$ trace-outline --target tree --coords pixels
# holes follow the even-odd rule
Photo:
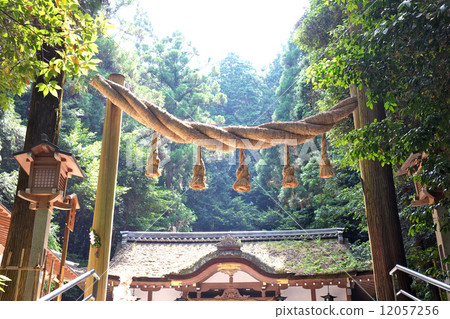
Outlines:
[[[95,68],[97,61],[92,58],[96,50],[95,40],[97,31],[105,31],[105,23],[102,18],[93,20],[89,15],[81,13],[76,1],[69,0],[65,1],[41,1],[32,6],[28,1],[19,1],[13,8],[5,1],[0,2],[0,22],[4,28],[1,46],[5,54],[1,66],[5,76],[0,83],[0,99],[10,102],[9,94],[21,94],[29,81],[36,81],[33,86],[24,149],[28,149],[39,141],[42,133],[46,133],[51,143],[58,144],[61,116],[62,92],[66,75],[75,76],[86,75],[88,71]],[[11,217],[10,228],[4,254],[12,253],[11,265],[18,265],[22,248],[25,252],[24,257],[25,265],[34,266],[37,256],[29,256],[34,224],[34,215],[28,208],[30,203],[16,196]],[[31,291],[25,291],[26,275],[22,276],[20,282],[17,282],[17,272],[6,273],[13,281],[1,296],[2,300],[13,300],[15,286],[19,286],[18,299],[31,299]],[[19,173],[17,189],[22,190],[28,186],[28,175],[21,169]],[[23,43],[17,40],[25,35]],[[6,265],[6,260],[2,260],[2,266]]]
[[[0,39],[0,45],[2,52],[2,59],[0,63],[0,72],[2,76],[0,82],[0,103],[4,106],[12,102],[12,96],[23,93],[28,85],[36,80],[38,76],[42,76],[42,80],[37,84],[38,89],[43,92],[45,97],[48,93],[58,98],[57,90],[61,90],[61,85],[54,78],[63,72],[70,76],[78,77],[86,74],[91,70],[95,68],[98,61],[92,57],[98,51],[95,43],[97,31],[105,28],[105,22],[102,15],[94,20],[90,15],[82,13],[75,0],[50,1],[46,0],[34,2],[23,0],[15,1],[14,6],[7,0],[0,0],[0,22],[2,35]],[[45,51],[53,47],[57,51],[44,59]]]
[[[257,124],[265,122],[270,118],[271,110],[266,110],[272,106],[264,104],[263,95],[266,88],[261,76],[258,75],[249,61],[243,61],[240,57],[233,53],[229,53],[226,58],[219,63],[220,74],[216,77],[221,89],[227,95],[227,103],[220,108],[215,109],[213,114],[219,114],[224,116],[227,124]]]
[[[448,108],[442,109],[448,98],[444,86],[448,79],[445,66],[449,51],[447,38],[448,16],[445,1],[404,1],[374,2],[362,0],[338,1],[314,1],[309,14],[300,27],[297,40],[300,45],[311,52],[314,63],[310,69],[310,77],[316,88],[328,90],[332,87],[340,91],[354,84],[359,88],[360,106],[355,127],[359,129],[340,139],[348,160],[360,160],[367,206],[374,204],[373,214],[368,213],[369,233],[371,228],[375,231],[386,228],[384,233],[401,234],[398,219],[390,164],[401,164],[411,152],[423,151],[432,155],[422,162],[422,182],[438,193],[448,187],[449,166],[448,161]],[[388,272],[394,262],[404,262],[400,238],[396,238],[396,254],[390,246],[384,248],[387,262],[383,271],[376,278],[384,278],[385,285],[377,281],[377,293],[380,299],[393,299]],[[370,197],[369,192],[383,196],[383,203],[392,202],[389,216],[383,215],[389,208],[382,209],[381,201]],[[448,206],[448,197],[444,194],[438,206]],[[380,224],[377,220],[381,216],[391,221]],[[372,188],[380,182],[380,189]],[[377,245],[377,239],[372,239],[372,244]],[[383,260],[373,254],[374,260]],[[396,225],[395,229],[389,230],[390,225]],[[382,192],[390,188],[389,195]],[[323,30],[331,31],[324,34]]]
[[[215,105],[225,104],[227,96],[220,91],[220,86],[208,76],[201,73],[199,69],[192,65],[198,53],[185,39],[181,33],[175,32],[171,37],[167,37],[155,42],[153,47],[140,47],[140,54],[143,58],[143,65],[145,69],[145,80],[159,83],[164,99],[164,108],[172,114],[183,119],[213,123],[215,121],[209,118],[208,108]],[[184,145],[175,145],[171,143],[166,145],[170,154],[170,160],[164,167],[165,173],[161,180],[167,188],[177,187],[181,188],[186,187],[189,181],[183,178],[191,168],[193,150],[192,146]]]

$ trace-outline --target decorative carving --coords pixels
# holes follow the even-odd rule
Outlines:
[[[287,279],[277,279],[277,284],[282,285],[287,285],[289,282],[289,280]]]
[[[250,297],[248,296],[242,296],[237,289],[232,288],[228,288],[227,290],[226,288],[221,296],[216,296],[215,299],[222,300],[246,300]]]
[[[240,240],[235,237],[233,237],[228,234],[227,236],[221,238],[220,242],[219,242],[216,246],[218,250],[225,250],[223,249],[230,250],[240,250],[240,248],[242,245],[240,241]]]
[[[218,271],[225,270],[240,270],[241,268],[240,264],[234,263],[221,263],[217,265],[217,269]]]

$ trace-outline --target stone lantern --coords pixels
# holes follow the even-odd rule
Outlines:
[[[71,153],[60,150],[59,147],[49,142],[46,134],[41,135],[42,140],[36,145],[27,150],[14,154],[14,157],[20,165],[29,176],[28,187],[24,190],[19,190],[17,195],[22,198],[30,202],[30,210],[35,211],[33,231],[30,255],[28,262],[28,268],[41,269],[45,259],[45,253],[47,248],[51,217],[54,207],[67,210],[69,209],[74,211],[77,207],[77,202],[72,203],[70,199],[65,197],[67,182],[72,176],[85,177],[77,162]],[[41,283],[38,277],[31,273],[27,277],[24,294],[24,300],[36,300]]]

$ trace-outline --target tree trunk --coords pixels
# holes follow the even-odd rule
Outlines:
[[[60,128],[63,90],[58,91],[59,98],[57,98],[49,94],[44,98],[43,94],[37,90],[36,84],[43,82],[43,78],[39,77],[33,86],[26,134],[24,146],[25,151],[40,141],[42,132],[47,134],[49,141],[56,145],[58,144]],[[36,261],[29,260],[34,221],[35,216],[33,211],[29,210],[29,202],[17,196],[17,190],[11,215],[10,227],[2,261],[2,267],[5,267],[9,254],[11,254],[10,266],[18,266],[20,261],[21,251],[24,250],[24,260],[23,265],[27,265]],[[18,300],[22,300],[24,294],[25,284],[27,276],[34,276],[34,272],[22,272],[20,282],[17,282],[18,271],[14,270],[1,272],[9,278],[13,281],[7,282],[8,286],[5,288],[5,292],[0,295],[0,300],[14,300],[15,290],[18,285]],[[59,48],[44,46],[39,54],[39,58],[47,61],[57,56],[56,50]],[[23,190],[28,187],[28,176],[24,170],[20,168],[17,189],[18,190]],[[54,79],[62,89],[64,85],[64,72]]]
[[[395,300],[391,277],[389,274],[390,270],[397,264],[406,266],[406,261],[396,199],[396,194],[394,186],[392,167],[389,165],[382,166],[379,161],[360,159],[360,166],[368,228],[372,258],[377,300],[384,301]],[[365,94],[365,88],[361,90],[357,90],[358,100],[358,110],[353,116],[358,117],[355,121],[355,128],[361,128],[371,123],[376,119],[380,121],[386,117],[383,103],[377,103],[373,105],[373,109],[367,108],[367,100]],[[407,275],[398,272],[398,278],[399,288],[409,292],[410,280]]]

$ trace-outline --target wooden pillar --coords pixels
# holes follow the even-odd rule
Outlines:
[[[449,270],[449,264],[443,262],[450,254],[450,231],[442,231],[440,221],[444,221],[448,219],[446,217],[449,213],[445,207],[440,206],[436,209],[433,209],[433,221],[436,228],[435,232],[437,241],[439,255],[441,263],[441,267],[447,274]],[[445,283],[450,284],[450,277],[445,278]],[[450,300],[450,291],[446,291],[447,299]]]
[[[377,300],[382,301],[386,301],[395,300],[392,282],[389,272],[397,263],[406,267],[406,261],[396,199],[396,194],[394,186],[392,167],[389,165],[382,166],[380,162],[375,160],[360,159],[360,166],[361,176],[367,220],[370,245],[372,256],[374,277]],[[383,103],[374,103],[373,108],[367,107],[367,99],[365,93],[365,88],[356,90],[353,88],[350,93],[354,95],[356,91],[358,98],[358,111],[354,113],[355,118],[355,128],[359,129],[371,123],[376,119],[380,121],[385,118],[385,112]],[[409,278],[404,273],[398,273],[399,288],[409,292]]]
[[[108,270],[109,265],[113,219],[117,176],[120,135],[121,127],[122,111],[110,101],[107,99],[105,115],[101,155],[96,198],[93,221],[93,228],[99,235],[101,242],[101,248],[90,248],[88,270],[94,269],[100,277],[98,286],[97,301],[105,301],[106,297]],[[125,80],[123,76],[118,74],[111,74],[108,79],[123,86]],[[86,282],[85,296],[91,295],[93,287],[93,279],[91,276]]]
[[[310,290],[311,296],[311,301],[316,301],[316,290],[315,288],[311,288]]]
[[[61,287],[63,285],[64,281],[65,266],[67,257],[70,232],[69,222],[70,218],[71,210],[68,210],[66,216],[67,214],[66,219],[64,236],[62,250],[60,264],[60,271],[58,277],[58,282],[56,285],[56,289]],[[61,301],[62,299],[62,294],[57,297],[57,301]]]
[[[30,254],[28,265],[29,268],[34,268],[38,265],[43,267],[43,262],[48,243],[50,224],[53,208],[50,203],[44,200],[39,205],[41,208],[31,212],[35,214]],[[38,293],[40,290],[39,276],[36,277],[34,272],[28,273],[30,274],[26,277],[25,288],[22,300],[27,301],[36,300]]]

